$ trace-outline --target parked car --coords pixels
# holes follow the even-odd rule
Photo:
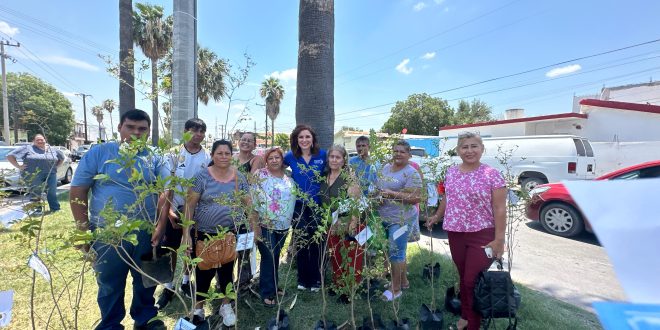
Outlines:
[[[593,150],[589,141],[582,137],[570,135],[538,135],[536,136],[520,136],[489,138],[482,138],[485,149],[481,162],[489,165],[503,172],[509,172],[524,191],[530,191],[535,187],[541,184],[566,180],[595,179],[595,159]],[[451,146],[449,140],[447,146],[454,147],[458,141],[454,139]],[[506,164],[501,163],[506,158]],[[459,159],[456,155],[453,159]]]
[[[19,146],[0,146],[0,190],[19,191],[24,191],[25,187],[21,182],[20,173],[7,159],[7,155]],[[64,184],[71,182],[73,174],[73,170],[71,164],[71,160],[66,157],[63,163],[57,170],[57,179]]]
[[[56,146],[52,148],[55,148],[59,150],[63,153],[65,157],[71,160],[74,160],[70,157],[72,157],[72,152],[67,148],[63,146]]]
[[[552,234],[565,237],[575,236],[585,230],[592,233],[591,225],[581,212],[563,184],[561,183],[551,183],[549,184],[539,185],[530,192],[530,199],[526,206],[526,217],[532,220],[539,221],[546,231]],[[597,178],[595,180],[631,180],[660,177],[660,160],[656,160],[635,165],[611,172]]]
[[[73,161],[80,160],[85,153],[90,149],[92,145],[85,144],[87,145],[83,145],[79,146],[76,150],[75,149],[71,155],[71,157]]]

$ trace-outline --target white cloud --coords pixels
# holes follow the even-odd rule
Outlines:
[[[89,71],[97,71],[101,70],[98,67],[78,59],[71,58],[59,56],[46,56],[44,57],[40,57],[42,61],[53,64],[63,65],[77,68]]]
[[[416,11],[420,11],[426,7],[427,6],[426,3],[422,2],[419,2],[413,6],[413,10]]]
[[[411,59],[406,58],[396,66],[396,70],[404,74],[408,75],[408,74],[412,73],[413,69],[414,68],[408,67],[410,60]]]
[[[285,82],[291,81],[295,81],[297,78],[297,68],[292,68],[279,72],[281,71],[275,71],[264,77],[267,78],[272,77],[277,78]]]
[[[551,70],[546,73],[546,77],[552,78],[563,75],[572,73],[581,70],[581,66],[578,64],[572,64],[574,65],[569,65],[564,67],[556,68]]]
[[[435,58],[436,54],[436,52],[427,52],[429,53],[425,53],[421,58],[425,60],[429,60]]]
[[[7,23],[8,22],[0,21],[0,32],[1,32],[9,36],[9,37],[13,37],[15,35],[19,33],[19,29],[16,27],[12,27]]]

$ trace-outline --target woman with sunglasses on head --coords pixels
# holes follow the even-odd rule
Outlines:
[[[447,233],[452,258],[458,270],[460,283],[461,318],[456,325],[456,329],[480,329],[481,317],[473,308],[473,293],[478,274],[492,264],[494,258],[498,259],[502,257],[504,250],[506,223],[506,198],[507,192],[505,182],[499,171],[480,162],[484,147],[481,137],[477,133],[467,132],[459,135],[456,150],[463,163],[449,167],[446,173],[444,184],[445,194],[435,214],[427,220],[427,227],[430,229],[444,217],[443,228]],[[492,248],[492,256],[487,256],[484,248]]]

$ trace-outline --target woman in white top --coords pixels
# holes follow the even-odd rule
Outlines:
[[[294,191],[295,182],[284,173],[283,152],[278,148],[271,148],[263,155],[266,162],[266,167],[256,172],[256,181],[253,191],[253,199],[256,210],[259,214],[261,231],[261,240],[256,243],[261,255],[260,270],[260,295],[265,306],[273,306],[277,304],[276,295],[281,292],[278,288],[278,269],[280,252],[290,228],[296,199]]]

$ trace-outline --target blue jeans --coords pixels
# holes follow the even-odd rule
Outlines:
[[[158,314],[153,296],[156,287],[144,288],[140,273],[129,266],[121,257],[127,260],[132,259],[139,266],[141,265],[140,256],[151,251],[150,234],[145,231],[138,231],[138,245],[136,246],[126,241],[122,241],[121,245],[116,249],[112,246],[99,242],[94,242],[92,246],[97,255],[94,265],[98,287],[97,301],[101,314],[101,321],[96,328],[97,330],[114,329],[123,329],[121,323],[125,316],[126,312],[124,304],[126,281],[129,270],[133,281],[133,296],[130,308],[130,314],[137,326],[146,325],[149,320]]]
[[[408,239],[408,235],[410,230],[410,226],[406,227],[408,229],[395,239],[394,234],[403,226],[400,224],[385,224],[387,231],[387,235],[389,243],[389,258],[391,263],[401,263],[406,261],[406,254]]]
[[[261,256],[260,267],[260,277],[259,288],[262,299],[270,299],[277,294],[279,262],[280,253],[289,230],[270,230],[262,227],[262,239],[256,243]]]
[[[44,189],[44,184],[46,189],[47,199],[49,205],[50,211],[56,211],[60,209],[60,205],[57,199],[57,195],[56,191],[57,187],[57,174],[46,171],[42,171],[35,174],[30,174],[27,180],[31,182],[29,182],[29,191],[31,199],[39,200],[41,199],[41,195]]]

